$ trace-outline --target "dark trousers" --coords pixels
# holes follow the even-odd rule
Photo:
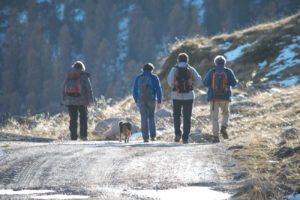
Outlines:
[[[173,112],[174,122],[175,136],[180,138],[182,134],[182,140],[184,141],[188,141],[188,139],[191,127],[191,117],[193,104],[193,100],[173,100]],[[181,113],[183,113],[183,136],[180,128],[181,124]]]
[[[80,114],[80,138],[85,139],[83,138],[87,138],[87,106],[75,106],[71,105],[73,106],[68,106],[69,113],[70,119],[70,124],[69,128],[71,136],[71,140],[77,140],[78,136],[77,134],[78,120],[78,111]]]

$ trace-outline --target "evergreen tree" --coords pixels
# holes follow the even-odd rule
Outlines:
[[[6,113],[19,114],[18,112],[19,104],[13,104],[14,102],[10,100],[13,95],[17,98],[17,96],[12,94],[18,93],[20,85],[18,78],[20,74],[19,67],[21,63],[18,55],[20,55],[20,43],[22,40],[21,35],[19,32],[20,28],[20,24],[17,20],[17,10],[13,9],[10,15],[9,22],[8,21],[9,27],[6,32],[5,37],[4,49],[5,49],[3,58],[4,60],[1,76],[1,90],[2,94],[0,103],[2,112]],[[15,99],[15,101],[19,101],[21,99]]]
[[[43,81],[42,88],[42,108],[43,108],[47,107],[50,103],[54,103],[55,101],[55,92],[53,92],[59,88],[54,88],[53,71],[54,68],[52,60],[52,56],[51,56],[53,51],[52,46],[49,44],[45,44],[45,45],[42,51],[42,64],[43,72],[42,77]],[[49,109],[48,112],[51,112]]]
[[[54,80],[54,84],[56,89],[56,93],[54,96],[56,97],[56,101],[59,102],[61,97],[62,85],[66,73],[70,68],[72,64],[72,59],[71,55],[72,49],[70,34],[68,26],[66,24],[61,27],[58,42],[59,40],[59,55],[55,66],[53,78]]]
[[[187,14],[186,13],[182,6],[180,4],[176,4],[171,12],[168,20],[168,24],[169,30],[168,34],[172,42],[176,38],[182,38],[188,31],[188,23],[189,23]]]
[[[42,51],[44,47],[44,39],[42,33],[42,28],[40,22],[36,21],[32,27],[29,34],[25,38],[28,42],[27,53],[25,59],[25,63],[26,69],[22,69],[26,71],[26,78],[25,85],[27,89],[26,104],[31,111],[31,112],[36,113],[39,109],[41,105],[41,96],[43,77],[43,71],[44,69],[42,65]]]

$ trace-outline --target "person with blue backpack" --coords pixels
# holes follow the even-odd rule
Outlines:
[[[207,99],[210,103],[210,111],[212,122],[212,131],[215,138],[214,143],[220,142],[219,137],[219,130],[224,139],[228,139],[228,134],[227,130],[229,119],[229,104],[231,100],[231,88],[237,85],[237,80],[232,70],[225,67],[226,61],[225,56],[217,55],[214,60],[215,67],[208,72],[203,81],[203,85],[208,87]],[[219,120],[218,122],[219,109],[221,109],[222,114],[221,131],[219,128]]]
[[[141,74],[136,77],[133,88],[133,97],[136,104],[139,108],[140,113],[141,117],[141,126],[142,134],[144,142],[149,142],[149,130],[150,134],[151,141],[155,141],[156,135],[156,126],[154,116],[155,118],[155,106],[159,110],[161,106],[162,98],[162,92],[161,85],[159,79],[157,75],[153,74],[153,70],[156,69],[152,63],[148,63],[143,66]]]

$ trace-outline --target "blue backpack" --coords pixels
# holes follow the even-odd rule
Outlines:
[[[139,76],[138,85],[138,94],[140,101],[144,102],[148,102],[154,100],[154,92],[152,79],[152,75],[141,75]]]

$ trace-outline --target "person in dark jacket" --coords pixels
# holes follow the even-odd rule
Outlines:
[[[69,114],[70,118],[70,123],[69,127],[71,140],[77,140],[78,136],[77,134],[78,120],[78,113],[81,115],[79,116],[80,122],[80,139],[83,140],[87,140],[87,115],[88,113],[87,106],[92,106],[94,101],[93,100],[93,94],[90,81],[89,79],[90,75],[89,73],[85,72],[85,68],[84,64],[80,61],[76,61],[72,66],[72,71],[78,72],[80,76],[79,80],[81,91],[80,95],[71,95],[66,92],[66,79],[64,82],[62,96],[63,99],[62,104],[68,107]]]
[[[188,64],[189,58],[186,53],[179,53],[177,59],[178,63],[173,67],[169,73],[168,78],[168,85],[173,88],[171,94],[171,98],[173,101],[173,109],[174,125],[175,135],[174,142],[180,142],[181,136],[183,144],[187,144],[190,132],[191,126],[191,120],[193,104],[195,97],[195,93],[193,89],[192,89],[187,92],[178,92],[174,87],[176,83],[175,83],[177,71],[181,68],[186,68],[190,71],[191,75],[190,79],[192,88],[200,85],[202,81],[201,77],[196,70],[196,69]],[[181,129],[181,116],[183,113],[183,135]]]
[[[237,80],[232,70],[225,67],[226,61],[225,57],[217,55],[214,60],[215,67],[208,72],[203,81],[203,85],[208,87],[207,99],[210,103],[210,110],[212,122],[212,131],[215,138],[215,142],[219,142],[219,124],[218,120],[219,110],[220,108],[222,112],[222,120],[220,133],[221,133],[224,139],[228,139],[228,135],[227,130],[229,119],[229,103],[231,100],[231,88],[237,84]],[[216,73],[223,78],[219,79],[223,81],[225,80],[224,89],[213,89],[213,84],[216,80]]]
[[[156,128],[154,116],[155,114],[155,106],[159,110],[161,106],[162,98],[162,92],[160,83],[159,79],[157,75],[153,74],[154,67],[152,63],[148,63],[144,65],[142,73],[136,77],[133,88],[133,97],[136,104],[139,108],[141,117],[141,124],[142,134],[144,142],[149,142],[149,130],[150,132],[150,136],[152,141],[154,141],[156,137]],[[147,87],[143,89],[142,85],[146,85]],[[150,97],[144,97],[146,93]]]

